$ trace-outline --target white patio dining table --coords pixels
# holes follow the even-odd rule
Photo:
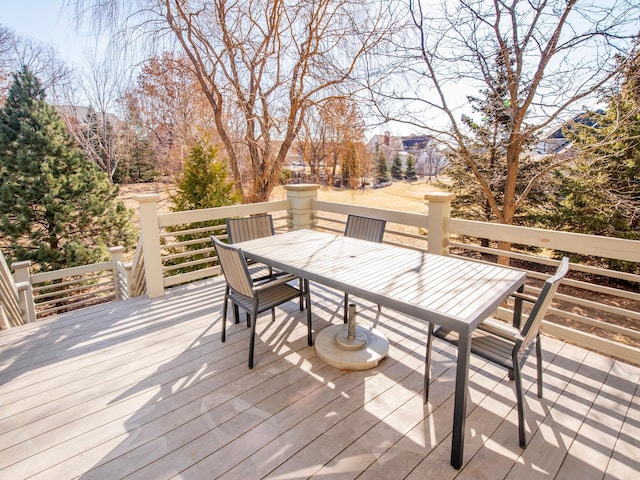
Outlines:
[[[313,230],[295,230],[286,233],[238,243],[248,257],[309,280],[371,301],[380,305],[423,320],[437,324],[458,332],[460,337],[458,346],[451,458],[451,465],[458,469],[462,466],[471,339],[472,331],[515,291],[524,287],[525,273],[515,269],[415,250],[391,245],[365,241]]]

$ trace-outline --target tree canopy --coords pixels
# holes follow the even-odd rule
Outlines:
[[[619,60],[624,66],[614,87],[607,91],[604,99],[608,105],[605,111],[590,111],[580,117],[578,121],[568,124],[564,129],[564,133],[571,142],[578,156],[571,164],[556,173],[555,189],[549,197],[550,201],[545,218],[548,227],[579,232],[634,239],[640,239],[640,52],[633,50],[628,57]]]
[[[143,0],[124,2],[118,1],[75,0],[80,16],[89,11],[97,23],[111,29],[115,39],[123,37],[123,30],[131,29],[137,38],[145,36],[148,45],[160,45],[165,48],[177,48],[185,54],[211,109],[214,125],[231,167],[237,190],[246,202],[265,201],[279,180],[281,169],[310,109],[334,98],[348,96],[350,91],[347,86],[354,77],[361,58],[389,31],[393,17],[387,14],[388,2],[380,0],[331,0],[307,1],[255,0],[200,2],[163,0],[150,4]]]
[[[107,247],[117,245],[132,246],[135,240],[130,221],[131,214],[117,198],[117,190],[110,182],[108,176],[93,163],[85,159],[55,109],[46,102],[45,93],[39,81],[25,66],[14,78],[3,107],[0,111],[0,213],[3,219],[0,227],[3,251],[13,260],[32,260],[39,269],[56,269],[91,263],[106,258]]]
[[[428,132],[440,141],[450,154],[450,161],[465,165],[479,187],[494,218],[500,223],[513,224],[516,213],[538,182],[560,162],[540,163],[523,184],[521,167],[529,145],[534,145],[541,135],[558,123],[571,117],[613,78],[623,65],[616,62],[616,54],[629,50],[638,29],[639,3],[629,1],[603,2],[596,0],[515,0],[510,2],[478,0],[459,2],[442,1],[439,6],[425,0],[409,0],[409,23],[400,36],[390,37],[379,63],[380,71],[387,76],[370,83],[372,96],[383,118],[414,126]],[[498,170],[485,168],[478,162],[477,133],[461,113],[476,116],[475,125],[484,125],[487,135],[499,129],[494,142],[483,146],[484,151],[494,147],[502,178],[498,183],[490,176]],[[469,112],[468,102],[461,91],[481,92],[488,110]]]

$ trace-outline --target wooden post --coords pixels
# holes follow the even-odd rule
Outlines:
[[[455,198],[455,194],[444,192],[433,192],[425,194],[425,198],[428,202],[428,252],[442,255],[448,255],[448,220],[450,217],[451,201]]]
[[[287,199],[291,201],[291,209],[289,212],[288,226],[290,230],[305,229],[313,228],[314,224],[314,219],[313,200],[317,200],[317,192],[320,186],[316,184],[294,184],[284,186],[287,193]]]
[[[164,295],[164,283],[160,244],[157,206],[157,202],[161,197],[157,194],[135,195],[134,198],[139,204],[140,226],[140,235],[143,252],[146,289],[148,298],[156,298]]]
[[[36,314],[32,287],[30,277],[30,261],[13,262],[11,266],[14,272],[13,277],[19,292],[19,302],[22,314],[22,318],[24,323],[36,322]]]

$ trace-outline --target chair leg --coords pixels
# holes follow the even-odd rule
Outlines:
[[[423,396],[423,400],[425,404],[428,402],[429,393],[430,375],[431,354],[433,337],[434,326],[431,322],[429,323],[425,359],[424,387]]]
[[[251,331],[249,351],[248,366],[251,370],[254,365],[254,353],[255,339],[257,320],[257,313],[258,307],[256,302],[254,306],[252,315],[253,319],[251,327]]]
[[[239,310],[238,306],[234,301],[233,305],[234,315],[234,320],[237,325],[239,322]]]
[[[541,337],[539,332],[536,341],[536,350],[537,372],[537,387],[538,391],[537,396],[542,399],[543,395],[543,373],[542,358]]]
[[[523,449],[527,446],[525,421],[524,416],[524,402],[522,385],[520,367],[517,357],[515,355],[512,359],[513,363],[513,368],[516,393],[518,416],[519,440],[519,444]]]
[[[300,311],[304,311],[304,303],[305,293],[306,291],[305,286],[306,284],[304,283],[302,278],[300,278],[299,281],[299,288],[301,292],[300,294],[299,301],[299,305]]]
[[[223,305],[222,322],[222,328],[221,341],[225,343],[226,337],[226,321],[227,313],[228,301],[229,287],[227,284],[225,291],[224,301]]]
[[[308,345],[311,346],[313,345],[312,330],[311,301],[310,294],[309,282],[306,278],[304,281],[304,289],[305,299],[307,311],[307,316],[308,338]]]
[[[349,296],[346,292],[344,295],[344,305],[343,322],[346,324],[348,321],[348,308],[349,302],[348,300]]]

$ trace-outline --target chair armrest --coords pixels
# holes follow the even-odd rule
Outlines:
[[[518,292],[511,293],[511,297],[525,301],[532,302],[530,303],[535,303],[537,300],[537,298],[532,296],[528,295]]]
[[[265,281],[255,286],[254,289],[257,292],[271,288],[288,282],[299,278],[294,275],[290,274],[285,275],[279,275],[276,279]]]
[[[515,328],[520,329],[521,325],[522,309],[522,302],[524,301],[529,302],[533,304],[537,301],[537,298],[524,294],[520,292],[513,292],[510,296],[515,299],[515,303],[513,311],[513,317],[512,324]]]
[[[515,342],[523,339],[523,338],[519,330],[505,322],[492,318],[488,318],[479,325],[478,329],[505,339]]]

